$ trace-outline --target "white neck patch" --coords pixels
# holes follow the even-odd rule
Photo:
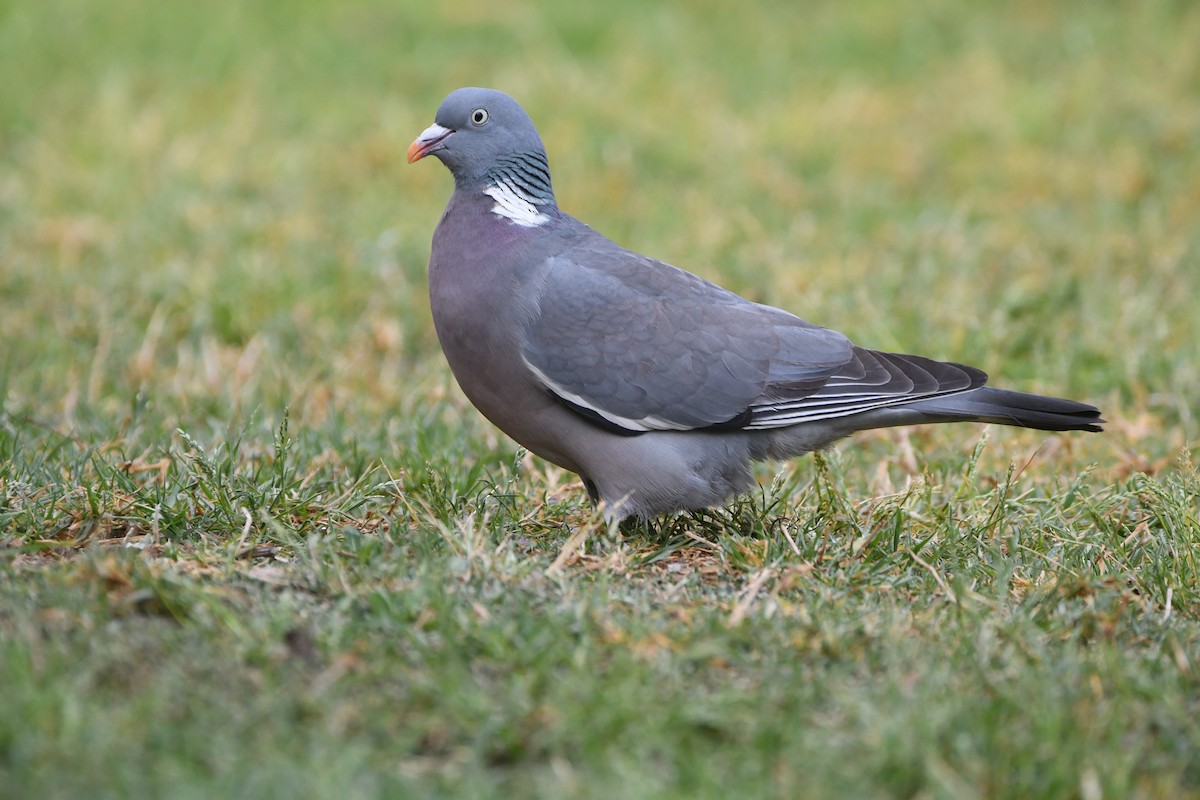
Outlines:
[[[535,227],[540,226],[548,222],[550,218],[505,182],[501,181],[486,188],[483,193],[493,198],[496,202],[492,210],[494,214],[507,218],[516,224],[525,227]]]

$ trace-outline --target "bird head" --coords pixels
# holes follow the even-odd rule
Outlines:
[[[496,164],[512,157],[529,154],[538,156],[545,162],[544,146],[530,117],[512,97],[497,90],[470,87],[456,90],[447,96],[436,113],[435,123],[422,132],[411,144],[407,152],[408,163],[413,163],[429,155],[437,157],[451,171],[458,187],[466,187],[485,181]]]

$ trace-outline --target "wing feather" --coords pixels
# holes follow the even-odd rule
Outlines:
[[[972,367],[918,357],[873,351],[853,346],[842,334],[809,323],[779,309],[753,303],[685,271],[627,251],[589,230],[585,239],[546,261],[522,347],[523,358],[537,380],[564,404],[598,424],[624,434],[705,429],[769,429],[848,416],[884,407],[967,391],[984,385],[987,375]]]

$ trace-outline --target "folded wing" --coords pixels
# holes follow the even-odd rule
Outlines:
[[[548,391],[578,413],[611,430],[632,435],[655,430],[770,429],[846,416],[888,406],[967,391],[984,385],[987,375],[974,368],[912,356],[876,352],[853,346],[842,334],[807,322],[781,310],[751,302],[684,271],[625,250],[598,236],[547,261],[522,349],[526,364]]]

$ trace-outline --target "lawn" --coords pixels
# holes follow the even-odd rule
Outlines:
[[[0,702],[0,798],[770,797],[857,798],[1200,798],[1200,474],[1195,463],[1200,391],[1200,6],[1186,2],[662,3],[213,2],[0,0]],[[576,477],[522,452],[472,410],[450,376],[432,329],[425,287],[429,241],[452,183],[434,159],[408,166],[404,151],[449,90],[490,85],[516,95],[540,126],[562,207],[616,240],[877,347],[978,364],[1003,387],[1059,394],[1102,406],[1106,432],[1064,435],[969,425],[868,432],[818,456],[761,466],[759,490],[725,508],[617,533],[598,522]]]

